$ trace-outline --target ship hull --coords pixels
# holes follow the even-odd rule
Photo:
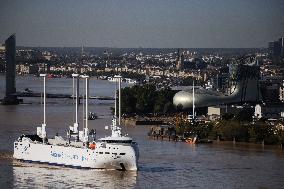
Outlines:
[[[16,159],[29,162],[34,162],[45,163],[54,165],[58,165],[70,167],[83,168],[98,169],[121,170],[137,170],[137,159],[135,149],[132,145],[111,144],[105,143],[97,143],[95,149],[92,149],[84,147],[77,147],[65,145],[55,145],[39,143],[36,143],[27,139],[26,140],[18,141],[14,142],[14,153],[13,157]]]

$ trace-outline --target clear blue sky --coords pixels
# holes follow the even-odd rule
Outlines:
[[[284,35],[284,0],[0,0],[0,43],[4,41],[11,33],[16,33],[17,41],[17,45],[30,46],[55,46],[62,47],[75,46],[110,47],[179,47],[206,48],[223,47],[227,48],[236,47],[266,47],[268,41],[274,40]]]

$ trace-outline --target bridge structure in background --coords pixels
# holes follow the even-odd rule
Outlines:
[[[38,92],[17,92],[13,94],[14,96],[21,97],[42,97],[42,93]],[[72,99],[76,97],[75,96],[68,94],[55,94],[47,93],[46,96],[48,98],[68,98]],[[89,99],[100,100],[114,100],[114,97],[104,96],[89,96]],[[85,98],[85,96],[80,95],[79,98],[81,99]]]
[[[16,70],[16,38],[15,34],[12,34],[5,42],[5,54],[6,66],[5,64],[6,70],[6,89],[5,96],[3,100],[1,100],[1,104],[6,105],[16,105],[20,103],[22,99],[18,99],[16,95],[13,94],[16,93],[16,84],[15,80]]]

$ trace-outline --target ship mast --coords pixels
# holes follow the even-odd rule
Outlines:
[[[121,76],[119,76],[119,125],[121,125]]]
[[[121,125],[121,76],[119,75],[115,76],[114,77],[117,84],[117,80],[118,82],[118,94],[119,92],[118,96],[119,106],[118,115],[119,113],[118,118],[118,125]],[[116,107],[116,103],[117,101],[116,96],[117,96],[115,91],[115,119],[116,117],[117,112]]]
[[[115,82],[115,110],[114,114],[115,124],[117,124],[117,79]]]
[[[86,75],[82,75],[81,78],[85,79],[85,128],[82,130],[84,130],[84,134],[83,141],[84,143],[88,142],[88,137],[89,133],[88,126],[88,106],[89,90],[89,83],[88,78],[90,77]]]
[[[78,124],[79,126],[78,121],[78,101],[79,85],[79,74],[72,74],[73,80],[73,86],[76,86],[75,88],[76,101],[75,106],[75,121],[73,126],[74,126],[73,132],[76,133],[78,133]],[[75,77],[76,79],[76,85],[75,84]],[[74,89],[73,90],[74,92]],[[74,93],[73,94],[74,96]]]
[[[195,115],[195,93],[194,80],[193,81],[193,92],[192,97],[193,101],[192,108],[192,118],[194,121]]]
[[[44,110],[43,115],[44,113],[43,122],[41,128],[39,128],[37,132],[39,136],[40,133],[42,140],[43,138],[43,143],[45,143],[46,135],[46,74],[40,74],[40,77],[43,77],[44,85],[44,105],[43,103],[44,107]],[[40,132],[38,131],[41,130]]]

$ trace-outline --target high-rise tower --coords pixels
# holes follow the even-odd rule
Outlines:
[[[284,62],[283,58],[284,60],[284,37],[280,37],[277,41],[273,41],[269,42],[268,47],[270,57],[271,57],[273,62],[277,64],[282,64],[282,66]]]

